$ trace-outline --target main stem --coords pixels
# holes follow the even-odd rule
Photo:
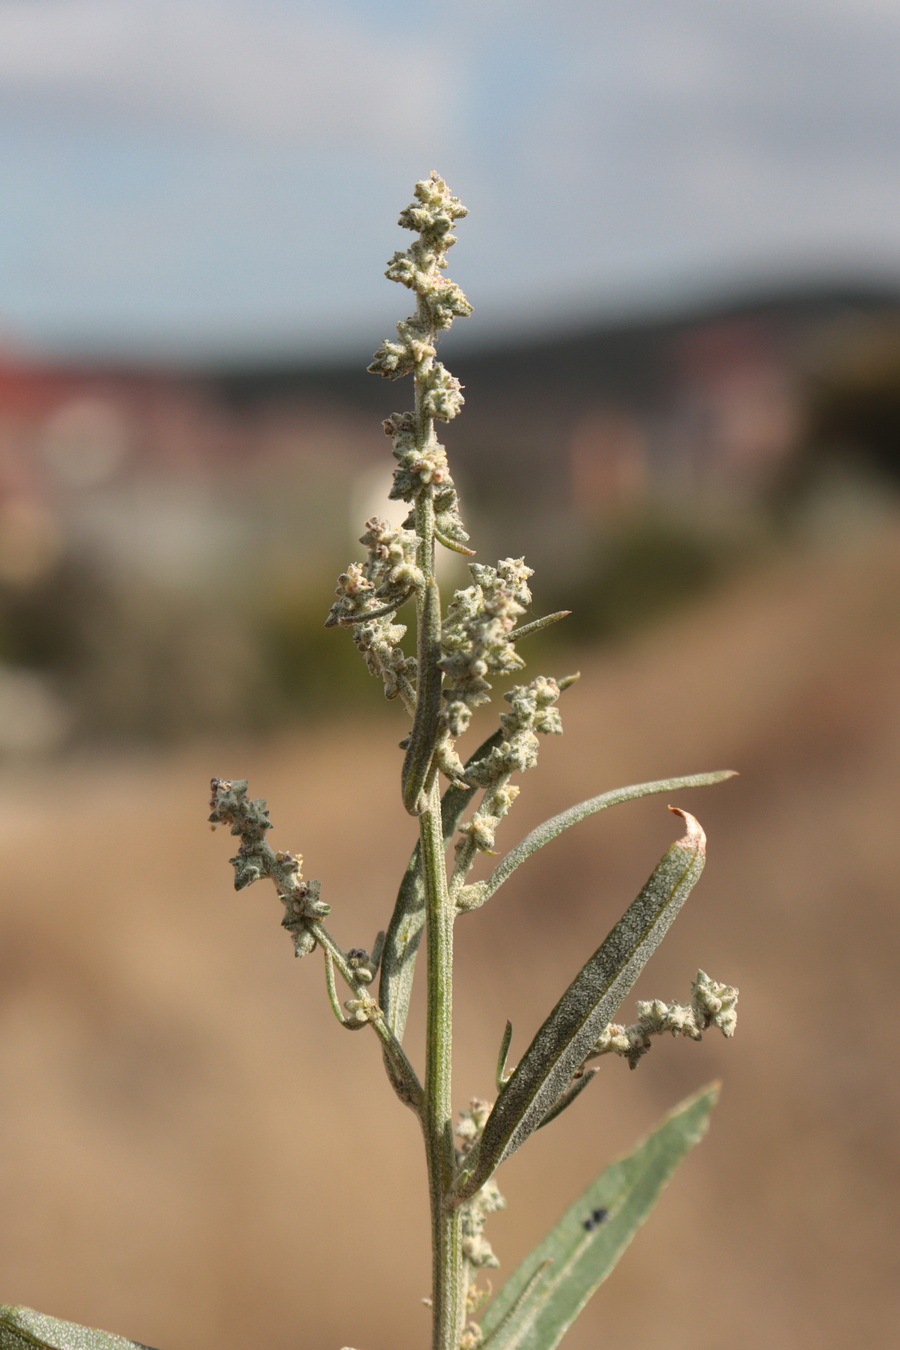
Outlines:
[[[457,1350],[464,1322],[466,1294],[462,1253],[462,1217],[458,1208],[448,1209],[446,1201],[452,1187],[455,1165],[452,1107],[452,1003],[453,911],[447,881],[439,786],[436,778],[430,792],[429,805],[420,817],[420,840],[425,896],[427,958],[427,1013],[423,1124],[430,1193],[433,1266],[432,1297],[433,1319],[432,1350]],[[419,564],[427,584],[434,576],[435,516],[431,489],[421,492],[416,505],[416,529],[419,539]],[[434,658],[424,642],[423,597],[418,598],[418,629],[419,689],[426,688],[425,662]],[[422,413],[419,379],[415,380],[418,443],[423,446],[433,437],[433,421]]]
[[[465,1290],[463,1275],[461,1213],[457,1207],[449,1211],[446,1202],[452,1187],[455,1163],[451,1093],[453,916],[446,879],[439,792],[435,783],[428,808],[419,819],[425,888],[428,983],[427,1032],[424,1123],[431,1209],[433,1265],[433,1350],[457,1350],[464,1319]]]

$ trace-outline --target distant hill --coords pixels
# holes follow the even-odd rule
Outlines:
[[[466,388],[466,412],[446,432],[459,472],[477,462],[479,483],[489,508],[510,500],[510,467],[518,469],[519,495],[528,498],[539,489],[543,511],[567,510],[573,501],[573,459],[621,458],[623,437],[644,463],[639,477],[680,476],[691,488],[717,478],[738,492],[788,453],[796,438],[803,392],[800,384],[826,346],[862,325],[900,315],[900,291],[872,285],[807,284],[711,300],[676,311],[591,326],[546,338],[509,339],[497,347],[468,347],[451,337],[445,344],[446,360]],[[206,371],[202,377],[223,403],[246,412],[270,402],[325,400],[379,417],[409,401],[404,381],[391,390],[363,370],[346,366],[276,363]],[[585,505],[575,465],[575,505]],[[745,425],[754,409],[760,416],[756,431]],[[604,481],[593,496],[609,491]],[[772,426],[775,404],[782,412]]]
[[[864,284],[808,284],[735,294],[636,317],[579,326],[576,331],[543,337],[507,337],[488,343],[460,343],[456,332],[444,340],[455,373],[485,382],[478,399],[521,386],[537,376],[581,398],[585,372],[593,383],[599,373],[605,389],[640,398],[653,388],[653,370],[678,339],[699,328],[732,320],[748,320],[767,323],[786,335],[801,329],[900,312],[900,289]],[[327,394],[339,401],[380,410],[384,405],[383,385],[347,362],[240,361],[196,370],[228,400],[244,405],[273,396]]]
[[[382,511],[392,461],[380,421],[412,400],[410,381],[391,386],[351,366],[260,365],[219,369],[51,365],[9,356],[0,363],[0,663],[0,698],[18,742],[70,725],[73,734],[176,735],[240,719],[276,717],[285,703],[309,716],[343,688],[342,648],[320,626],[333,576],[355,553],[365,515]],[[853,473],[860,478],[862,510],[891,499],[884,482],[900,480],[900,296],[875,288],[849,286],[775,291],[491,348],[446,343],[446,361],[466,386],[466,412],[442,433],[481,559],[525,555],[536,572],[537,604],[574,610],[567,631],[612,641],[701,596],[756,553],[780,504],[787,519],[815,518],[819,501],[853,513]]]

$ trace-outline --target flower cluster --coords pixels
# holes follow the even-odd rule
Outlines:
[[[383,341],[369,369],[390,379],[398,378],[435,357],[433,334],[451,326],[454,318],[470,315],[472,307],[458,286],[440,273],[447,265],[447,251],[457,241],[452,232],[454,222],[468,215],[467,208],[449,192],[445,183],[434,170],[427,180],[418,181],[414,189],[415,201],[400,213],[398,225],[420,235],[407,250],[394,252],[384,275],[414,291],[418,300],[417,315],[397,324],[399,342]]]
[[[363,656],[370,673],[383,679],[385,688],[385,697],[391,699],[400,696],[410,712],[414,710],[416,661],[415,657],[407,655],[399,645],[406,632],[405,625],[393,623],[390,619],[383,617],[369,620],[354,626],[353,641]]]
[[[559,684],[551,678],[539,675],[527,685],[514,687],[503,696],[510,704],[510,711],[499,716],[505,738],[486,755],[463,770],[462,781],[469,785],[486,789],[478,810],[459,827],[461,836],[456,846],[457,860],[454,872],[454,885],[459,887],[472,864],[476,852],[494,853],[495,829],[508,812],[520,789],[509,783],[510,775],[534,767],[537,761],[539,745],[537,734],[561,734],[563,729],[556,703],[561,692]],[[457,902],[460,908],[470,908],[475,898],[466,894],[470,887],[459,892]]]
[[[485,1297],[484,1291],[474,1289],[471,1276],[480,1269],[499,1267],[499,1262],[483,1232],[487,1216],[504,1208],[506,1203],[492,1177],[462,1208],[462,1253],[471,1273],[468,1285],[469,1312]],[[475,1098],[471,1102],[469,1108],[461,1111],[456,1133],[461,1142],[456,1156],[461,1160],[471,1151],[480,1138],[494,1103]],[[474,1350],[480,1343],[480,1328],[471,1322],[465,1329],[460,1342],[461,1350]]]
[[[444,721],[450,736],[457,737],[467,729],[473,709],[489,701],[490,684],[486,675],[506,675],[522,669],[525,664],[509,636],[533,599],[526,580],[533,574],[522,558],[500,560],[496,568],[478,564],[468,566],[476,584],[455,592],[442,627],[440,668],[444,671]]]
[[[415,412],[392,413],[383,423],[384,432],[392,439],[394,457],[398,462],[389,496],[390,500],[401,500],[413,503],[423,488],[432,488],[436,533],[443,544],[460,550],[469,537],[460,518],[458,496],[449,471],[445,448],[433,435],[421,436]],[[424,405],[426,409],[435,405],[431,399]]]
[[[505,738],[490,751],[488,755],[472,764],[465,772],[464,778],[470,785],[488,787],[493,785],[501,778],[515,772],[522,772],[536,766],[539,745],[537,734],[561,734],[563,729],[559,712],[556,706],[561,690],[556,680],[545,676],[537,676],[527,685],[514,687],[503,696],[511,708],[499,718]]]
[[[591,1058],[614,1052],[626,1058],[632,1070],[651,1046],[651,1037],[666,1033],[700,1041],[703,1032],[713,1025],[719,1028],[726,1037],[732,1037],[736,1029],[738,989],[712,980],[701,969],[692,985],[692,1000],[688,1006],[677,1002],[667,1004],[661,1000],[639,1001],[637,1005],[638,1021],[630,1026],[608,1024],[593,1048]]]
[[[406,626],[393,622],[393,614],[422,583],[422,574],[416,562],[417,536],[412,530],[390,526],[382,519],[374,517],[366,522],[365,531],[360,540],[369,550],[364,563],[352,563],[339,578],[335,601],[326,620],[326,626],[352,625],[354,642],[362,654],[371,673],[384,679],[386,698],[402,697],[411,712],[415,702],[415,658],[406,655],[399,645],[406,632]]]
[[[359,998],[346,1000],[344,1004],[347,1014],[344,1018],[344,1024],[350,1029],[359,1029],[371,1022],[379,1013],[378,1004],[374,999],[367,995],[363,994]]]
[[[285,909],[283,924],[293,938],[295,954],[299,957],[309,954],[318,943],[310,926],[330,912],[330,907],[319,899],[319,881],[303,881],[302,876],[302,857],[286,852],[276,852],[266,843],[265,834],[272,827],[265,800],[247,798],[248,781],[212,778],[209,823],[214,827],[221,825],[229,826],[231,834],[241,838],[237,855],[230,860],[235,872],[235,889],[240,890],[263,877],[269,877],[274,882]]]
[[[389,499],[412,502],[424,486],[433,486],[439,493],[450,480],[447,458],[445,448],[434,440],[420,449],[415,413],[411,412],[394,413],[382,423],[384,431],[392,439],[394,455],[400,465],[394,472]]]
[[[391,526],[378,516],[366,521],[364,533],[359,540],[369,549],[365,563],[352,563],[339,578],[335,601],[326,620],[326,627],[342,624],[354,624],[379,613],[390,612],[404,602],[422,582],[422,574],[416,563],[417,537],[413,530]]]
[[[385,433],[392,438],[394,455],[398,462],[391,498],[413,502],[425,486],[434,490],[437,536],[452,546],[464,543],[467,537],[459,517],[457,497],[447,466],[446,453],[433,434],[433,420],[448,422],[458,414],[464,402],[459,381],[436,359],[435,337],[439,331],[449,328],[455,317],[470,315],[472,307],[459,287],[441,274],[447,263],[447,251],[455,241],[453,223],[468,212],[435,172],[415,185],[415,200],[400,216],[398,224],[419,234],[408,250],[394,253],[385,272],[388,278],[408,287],[417,295],[417,313],[397,324],[397,340],[383,340],[368,370],[392,380],[414,372],[417,384],[417,404],[415,412],[393,414],[384,424]]]

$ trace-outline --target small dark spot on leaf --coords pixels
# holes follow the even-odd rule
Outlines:
[[[604,1223],[609,1218],[609,1212],[607,1208],[603,1207],[597,1207],[581,1222],[586,1232],[591,1232],[596,1227]]]

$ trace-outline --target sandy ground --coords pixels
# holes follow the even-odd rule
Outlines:
[[[270,742],[194,746],[179,754],[6,771],[2,777],[0,933],[0,1298],[131,1335],[163,1350],[418,1350],[426,1344],[429,1264],[420,1144],[414,1120],[390,1094],[371,1034],[345,1035],[327,1008],[318,958],[293,962],[271,890],[230,891],[229,839],[204,827],[209,775],[247,776],[272,807],[275,845],[299,849],[334,907],[332,928],[345,944],[370,945],[412,841],[413,823],[398,810],[399,723],[383,718]],[[568,1349],[823,1350],[896,1345],[898,1268],[894,1212],[897,1176],[898,763],[900,758],[900,529],[771,567],[673,625],[615,653],[584,657],[590,673],[565,697],[566,736],[547,744],[500,839],[509,846],[542,816],[617,783],[720,767],[740,768],[739,780],[679,796],[711,836],[707,873],[636,992],[683,999],[698,965],[742,989],[738,1038],[659,1043],[633,1074],[616,1059],[576,1106],[501,1170],[509,1207],[488,1230],[507,1272],[595,1173],[683,1095],[719,1075],[725,1088],[708,1140],[687,1161],[615,1273],[568,1337]],[[484,910],[459,921],[457,1103],[488,1093],[503,1020],[514,1020],[513,1057],[642,882],[678,828],[657,799],[620,807],[578,827],[522,868]],[[409,1029],[411,1054],[421,1060],[420,1023]]]

